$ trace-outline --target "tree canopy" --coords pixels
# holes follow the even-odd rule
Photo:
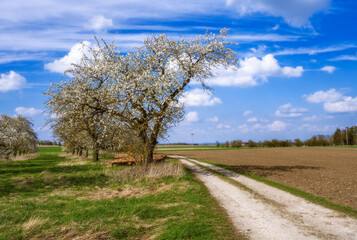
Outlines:
[[[20,116],[10,117],[4,114],[0,116],[0,157],[8,159],[11,153],[15,155],[24,153],[33,152],[37,152],[37,135],[34,131],[32,127],[33,127],[33,123],[25,117]]]
[[[94,145],[100,141],[91,135],[93,125],[96,132],[102,134],[111,126],[117,126],[118,132],[126,134],[122,138],[134,139],[141,147],[141,152],[144,162],[151,162],[154,149],[160,137],[164,137],[168,129],[183,119],[184,113],[184,105],[178,100],[193,81],[200,83],[204,89],[210,89],[207,85],[207,79],[213,77],[217,68],[238,67],[238,60],[234,51],[228,47],[231,43],[227,41],[227,29],[222,29],[219,34],[211,34],[200,35],[192,39],[171,40],[164,34],[151,36],[144,41],[144,46],[123,54],[113,43],[107,44],[103,39],[101,42],[97,41],[97,46],[89,49],[89,54],[83,57],[82,61],[66,71],[66,76],[61,82],[52,84],[50,88],[45,94],[50,96],[47,105],[48,112],[57,114],[58,118],[54,119],[55,129],[64,128],[66,133],[78,127],[90,136]],[[60,120],[64,124],[59,124]]]

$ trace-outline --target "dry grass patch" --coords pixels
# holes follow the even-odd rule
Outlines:
[[[48,218],[44,219],[40,218],[36,216],[31,216],[29,220],[22,225],[22,229],[25,235],[36,230],[40,228],[45,224],[50,220]]]
[[[16,157],[10,158],[14,161],[23,161],[35,158],[39,156],[39,153],[29,153],[31,154],[17,155]]]
[[[46,236],[46,239],[67,240],[90,240],[107,239],[111,239],[110,236],[110,231],[101,231],[94,227],[95,228],[85,232],[78,232],[73,225],[77,225],[74,222],[72,226],[65,226],[60,229],[60,232],[55,235],[51,236]],[[42,239],[44,238],[40,238],[38,239]]]
[[[34,183],[35,179],[31,176],[21,177],[21,176],[19,177],[12,177],[11,179],[11,183],[12,183],[18,186],[21,185],[27,185],[33,183]]]
[[[148,188],[141,188],[129,185],[127,185],[122,189],[123,188],[116,189],[118,190],[108,188],[104,188],[96,187],[96,189],[92,191],[87,192],[85,195],[77,198],[78,200],[82,200],[84,199],[97,201],[105,199],[109,200],[113,200],[117,198],[140,198],[145,196],[151,194],[155,195],[161,192],[170,191],[173,187],[173,185],[171,184],[160,183],[160,184],[155,185]]]
[[[71,161],[61,162],[56,165],[63,166],[68,166],[83,165],[87,165],[94,164],[93,162],[89,161],[85,158],[81,158],[77,156],[71,154],[63,153],[64,154],[59,154],[60,157],[64,157],[68,159],[71,159]]]
[[[182,166],[180,163],[172,162],[166,162],[164,163],[150,164],[146,166],[139,165],[128,168],[123,169],[118,171],[110,169],[105,169],[105,174],[110,177],[112,181],[127,182],[144,179],[148,179],[155,180],[170,176],[179,177],[184,176],[184,171]]]
[[[52,197],[57,196],[65,197],[68,196],[74,196],[82,194],[83,193],[79,191],[75,191],[67,189],[57,189],[53,191],[48,195]]]

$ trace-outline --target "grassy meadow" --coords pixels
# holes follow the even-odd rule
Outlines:
[[[178,163],[174,160],[148,168],[132,167],[110,167],[103,163],[94,163],[90,160],[71,157],[62,153],[60,147],[41,147],[37,156],[30,160],[0,162],[0,239],[135,239],[237,239],[241,237],[234,229],[224,212],[211,197],[206,188]]]

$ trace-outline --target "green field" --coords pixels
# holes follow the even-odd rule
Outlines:
[[[181,175],[165,176],[148,178],[144,176],[135,178],[125,177],[132,172],[134,168],[128,167],[121,167],[111,168],[104,164],[74,158],[70,159],[58,156],[62,149],[58,147],[41,147],[37,157],[29,160],[0,162],[0,239],[71,239],[75,238],[84,239],[145,239],[149,238],[158,239],[236,239],[241,237],[235,231],[224,212],[211,197],[209,193],[202,183],[196,180],[190,172],[183,170]],[[177,162],[171,160],[166,164],[176,166]]]

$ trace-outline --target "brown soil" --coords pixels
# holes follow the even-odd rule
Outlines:
[[[188,156],[194,158],[202,159],[223,164],[228,165],[240,171],[253,174],[290,186],[297,188],[302,190],[325,198],[333,202],[351,207],[357,209],[357,149],[349,148],[332,148],[314,147],[312,148],[284,148],[250,149],[205,151],[175,151],[174,154]]]

